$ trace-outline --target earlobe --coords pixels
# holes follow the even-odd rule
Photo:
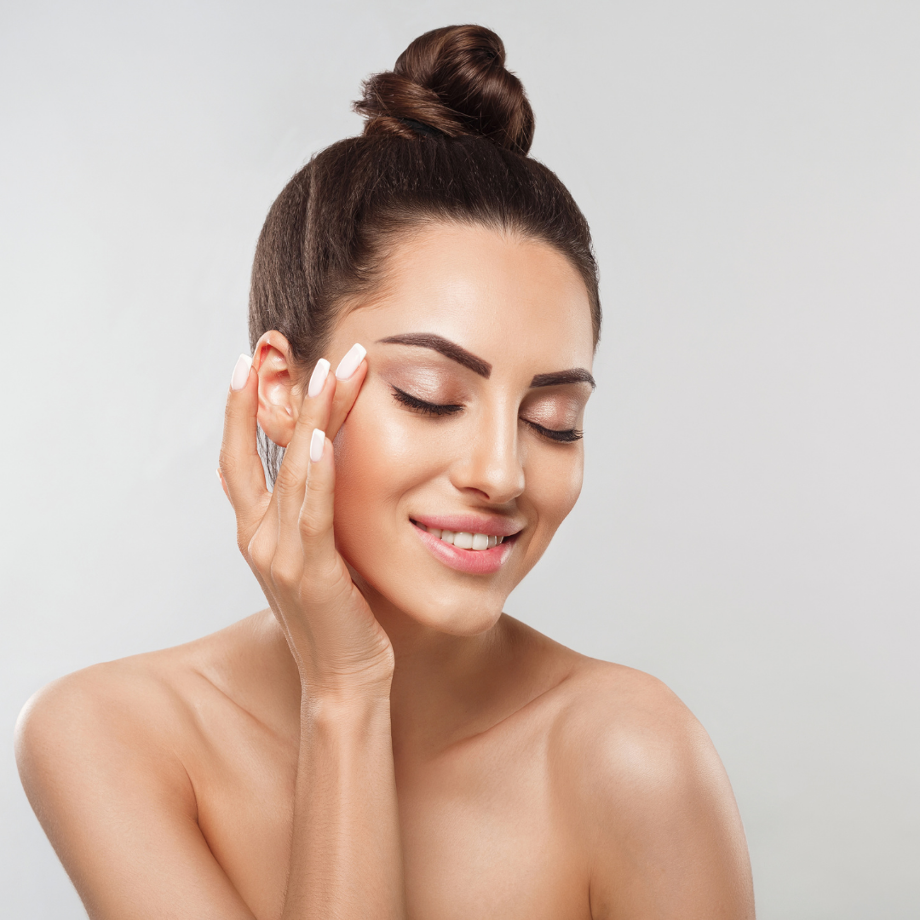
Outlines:
[[[253,356],[253,366],[258,376],[258,423],[268,438],[281,447],[287,447],[293,434],[297,415],[295,401],[298,391],[298,380],[292,364],[290,346],[285,336],[276,330],[271,330],[262,336],[256,346]]]

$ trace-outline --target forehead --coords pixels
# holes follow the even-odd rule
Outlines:
[[[387,260],[385,282],[381,290],[342,318],[335,336],[369,343],[390,335],[411,332],[432,332],[449,339],[494,365],[495,369],[513,362],[539,366],[535,372],[578,366],[590,369],[593,356],[593,332],[588,294],[580,276],[565,257],[549,244],[478,226],[434,224],[401,240]]]

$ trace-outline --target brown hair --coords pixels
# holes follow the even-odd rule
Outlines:
[[[337,142],[314,156],[288,183],[269,211],[256,248],[249,305],[250,350],[265,332],[275,328],[288,338],[295,363],[305,371],[323,354],[340,307],[374,290],[383,279],[387,254],[405,235],[432,222],[476,224],[547,243],[567,257],[583,278],[591,306],[595,347],[599,338],[601,317],[597,270],[587,222],[562,182],[547,167],[527,156],[534,133],[534,116],[520,80],[504,67],[505,49],[499,36],[482,26],[460,25],[433,30],[415,39],[399,57],[392,71],[372,76],[363,83],[363,97],[353,107],[366,117],[363,135]],[[276,477],[282,451],[260,432],[260,445],[271,481]]]

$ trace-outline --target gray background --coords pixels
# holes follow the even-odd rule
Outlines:
[[[510,599],[507,610],[579,651],[649,670],[673,687],[708,728],[729,771],[748,833],[760,920],[917,918],[920,853],[918,610],[920,255],[920,5],[914,2],[421,2],[106,2],[7,3],[0,38],[0,254],[5,358],[0,365],[4,421],[0,705],[7,736],[26,697],[48,680],[91,663],[190,640],[264,606],[257,584],[236,551],[231,511],[214,477],[226,388],[237,353],[246,349],[245,304],[253,244],[271,200],[310,153],[360,128],[349,107],[365,74],[386,68],[417,33],[452,22],[483,22],[501,33],[538,114],[534,155],[559,172],[589,216],[601,265],[606,320],[587,425],[588,463],[583,497],[539,567]],[[6,917],[79,918],[80,904],[24,799],[9,748],[0,761],[0,897]]]

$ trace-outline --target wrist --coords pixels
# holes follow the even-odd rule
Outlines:
[[[313,735],[318,731],[325,737],[330,731],[333,736],[366,738],[373,725],[385,726],[388,733],[390,725],[390,700],[388,691],[364,688],[360,691],[324,690],[317,692],[304,692],[301,703],[301,729]]]
[[[348,669],[331,666],[314,654],[300,655],[292,648],[300,679],[303,703],[309,700],[327,700],[331,703],[357,702],[366,700],[389,699],[390,691],[395,665],[391,649],[354,669]]]
[[[303,714],[322,711],[359,711],[378,707],[383,703],[389,708],[392,673],[373,678],[367,677],[359,681],[340,682],[320,681],[301,675],[301,710]]]

